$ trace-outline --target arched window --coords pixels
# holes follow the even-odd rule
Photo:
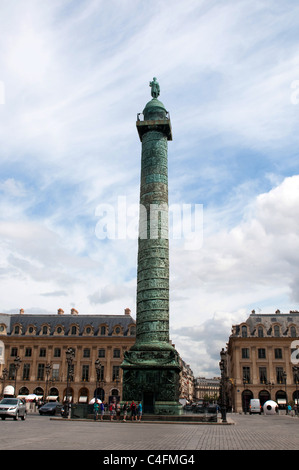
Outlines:
[[[243,325],[242,328],[242,337],[247,337],[247,326]]]
[[[290,330],[291,336],[292,337],[296,337],[296,330],[295,326],[291,326]]]
[[[72,335],[76,335],[77,333],[77,328],[74,324],[71,328],[71,333]]]
[[[263,337],[264,335],[263,328],[264,327],[260,326],[258,328],[258,337]]]
[[[274,325],[274,335],[275,337],[279,337],[280,335],[280,329],[279,325]]]

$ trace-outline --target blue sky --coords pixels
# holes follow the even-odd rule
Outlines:
[[[150,99],[149,81],[156,75],[161,87],[160,98],[171,115],[173,139],[169,144],[169,204],[203,205],[203,244],[186,249],[185,240],[170,240],[170,311],[171,337],[181,355],[197,375],[218,376],[219,352],[228,339],[232,324],[244,321],[253,309],[266,313],[298,309],[299,293],[298,252],[299,161],[298,157],[299,69],[298,40],[299,6],[294,2],[259,1],[155,0],[148,2],[138,0],[84,1],[56,0],[4,2],[0,1],[0,75],[1,89],[0,120],[0,238],[1,312],[55,312],[61,307],[68,313],[73,306],[81,313],[120,314],[129,306],[135,316],[137,242],[133,238],[100,240],[96,233],[99,210],[104,203],[116,208],[119,196],[125,198],[130,209],[139,202],[140,144],[135,125],[136,116]]]

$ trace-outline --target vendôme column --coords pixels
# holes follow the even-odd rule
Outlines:
[[[160,414],[178,414],[182,411],[179,402],[179,374],[180,370],[178,354],[169,341],[169,250],[168,227],[168,140],[172,140],[172,134],[169,114],[159,99],[160,87],[155,77],[150,83],[152,99],[146,105],[143,111],[143,120],[138,113],[136,126],[142,144],[141,167],[139,235],[138,245],[137,289],[136,340],[135,345],[125,354],[122,366],[123,370],[123,400],[139,400],[143,402],[144,412]]]

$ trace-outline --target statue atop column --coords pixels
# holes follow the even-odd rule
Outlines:
[[[153,78],[153,81],[150,82],[149,85],[151,88],[151,96],[154,98],[158,98],[158,97],[160,93],[160,87],[156,77]]]

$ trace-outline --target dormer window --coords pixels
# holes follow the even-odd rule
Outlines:
[[[279,337],[280,335],[280,327],[277,325],[275,325],[274,328],[274,335],[275,337]]]
[[[259,326],[258,329],[258,337],[262,338],[264,335],[263,327],[261,326]]]
[[[245,337],[247,337],[247,326],[243,325],[242,328],[241,332],[242,330],[242,335],[243,339]]]
[[[77,328],[74,324],[71,328],[71,335],[76,335],[77,333]]]

